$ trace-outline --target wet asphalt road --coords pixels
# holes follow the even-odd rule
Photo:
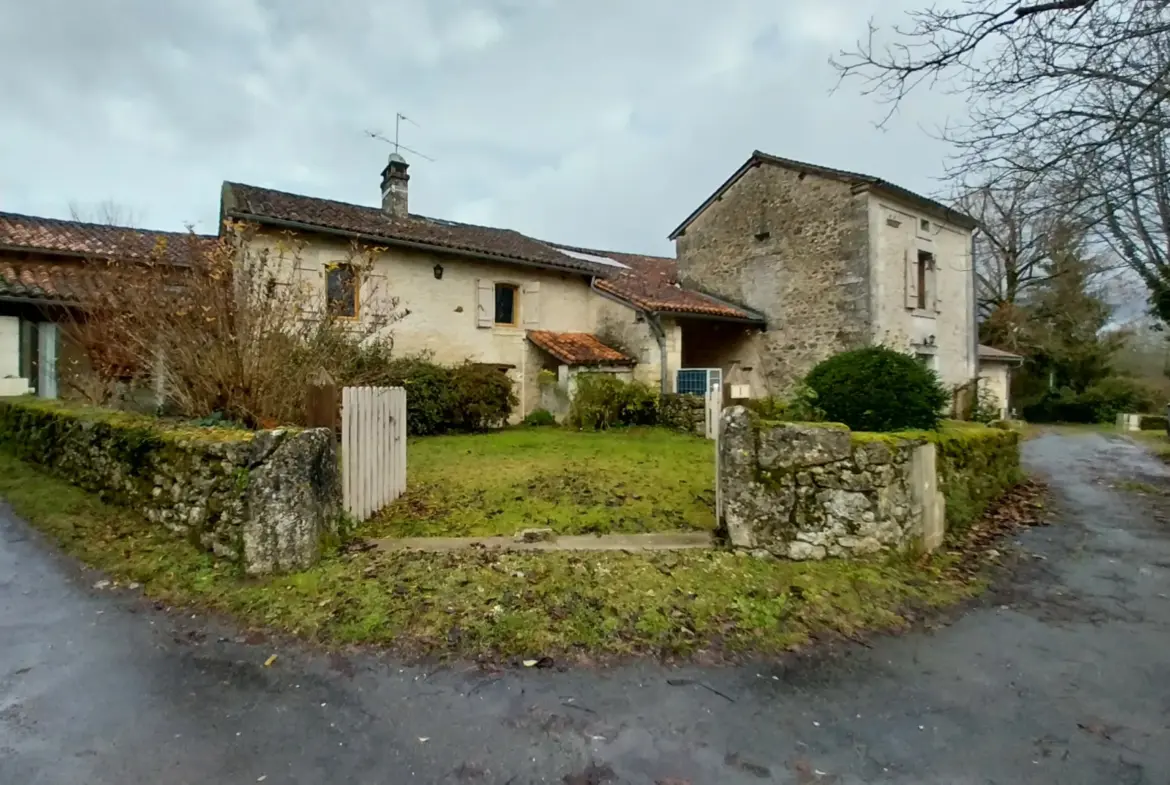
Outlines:
[[[672,669],[647,664],[605,671],[514,670],[492,676],[472,668],[410,669],[373,656],[329,656],[268,644],[247,645],[227,629],[156,612],[138,598],[93,590],[94,574],[80,573],[0,507],[0,784],[109,785],[209,783],[651,783],[673,779],[698,785],[740,783],[946,783],[1063,783],[1170,783],[1170,524],[1160,520],[1170,501],[1110,485],[1123,478],[1170,488],[1170,471],[1124,439],[1093,436],[1045,436],[1026,444],[1027,463],[1051,479],[1061,508],[1059,525],[1027,531],[1018,538],[1025,551],[1043,556],[953,624],[780,664]],[[270,669],[262,663],[275,650],[281,655]]]

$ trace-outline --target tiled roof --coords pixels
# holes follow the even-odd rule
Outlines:
[[[152,231],[0,212],[0,250],[14,250],[128,261],[161,261],[186,265],[193,243],[212,243],[214,238],[189,233]]]
[[[1014,363],[1023,363],[1023,357],[1017,354],[981,344],[978,348],[978,355],[979,359]]]
[[[629,302],[641,309],[658,312],[712,316],[740,320],[763,322],[763,316],[694,290],[684,288],[679,284],[677,260],[671,258],[587,249],[568,246],[558,246],[568,250],[608,258],[626,267],[613,270],[608,278],[597,282],[597,288]]]
[[[528,340],[562,362],[569,365],[632,365],[636,361],[621,352],[602,343],[596,336],[586,333],[568,333],[534,330],[527,333]]]
[[[873,176],[772,155],[755,150],[747,161],[701,204],[668,236],[673,240],[683,233],[688,225],[712,203],[718,199],[750,169],[764,163],[780,166],[800,172],[805,172],[872,188],[917,205],[929,211],[943,216],[952,223],[971,229],[977,225],[974,219],[942,203],[880,178]]]
[[[601,276],[608,274],[604,265],[567,256],[544,243],[511,230],[466,224],[414,215],[404,218],[396,218],[377,208],[294,194],[226,181],[223,188],[223,209],[225,217],[261,223],[274,222],[300,228],[351,235],[388,244],[406,244],[458,253],[466,253],[505,261]]]
[[[76,302],[92,289],[90,277],[96,272],[84,262],[62,263],[11,261],[0,258],[0,297],[39,301],[62,302]]]

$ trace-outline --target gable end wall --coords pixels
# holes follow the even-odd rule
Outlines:
[[[756,337],[760,367],[753,375],[764,380],[767,394],[784,394],[819,361],[837,352],[867,344],[872,336],[868,194],[854,192],[849,183],[766,164],[751,169],[694,220],[675,242],[683,283],[757,310],[766,316],[767,330]]]

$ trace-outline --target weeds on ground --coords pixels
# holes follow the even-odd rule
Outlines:
[[[710,530],[714,528],[714,443],[701,438],[657,428],[630,428],[597,432],[550,428],[519,428],[483,434],[428,437],[410,441],[410,486],[405,494],[362,530],[365,536],[465,536],[510,535],[523,528],[548,527],[562,534],[633,533],[672,530]]]
[[[721,551],[688,551],[657,553],[505,553],[477,550],[440,554],[371,551],[333,554],[315,568],[298,574],[251,579],[124,509],[111,506],[0,451],[0,494],[23,516],[77,557],[121,580],[139,582],[148,596],[169,604],[229,613],[247,626],[281,629],[326,644],[366,643],[391,647],[405,654],[501,657],[541,655],[594,659],[646,654],[669,657],[779,653],[823,634],[853,636],[863,630],[899,627],[906,609],[950,604],[977,591],[979,580],[954,569],[955,557],[802,563],[760,559]]]

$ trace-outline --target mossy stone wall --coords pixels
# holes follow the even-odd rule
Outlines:
[[[323,535],[335,529],[339,510],[337,468],[333,435],[324,429],[251,431],[171,425],[147,416],[26,399],[0,400],[0,447],[112,502],[137,511],[151,521],[253,574],[302,568],[318,560]]]
[[[934,483],[944,496],[947,528],[963,527],[979,517],[990,502],[1020,480],[1018,432],[975,425],[948,425],[940,430],[882,434],[854,433],[839,425],[764,421],[743,407],[731,407],[723,411],[719,447],[721,523],[734,547],[761,550],[792,559],[814,559],[920,547],[936,514],[924,479],[915,473],[915,455],[928,443],[934,444]]]

